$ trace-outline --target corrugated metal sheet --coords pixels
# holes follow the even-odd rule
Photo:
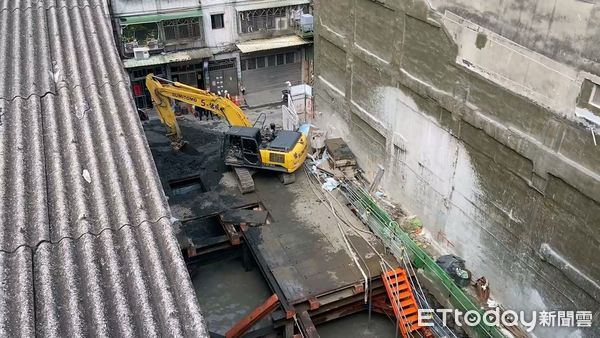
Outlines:
[[[202,11],[199,9],[193,9],[184,11],[170,12],[166,13],[162,12],[155,14],[150,14],[131,16],[124,17],[126,16],[119,17],[119,23],[124,26],[125,25],[137,24],[152,23],[168,20],[178,19],[185,18],[198,17],[202,16]]]
[[[201,48],[199,49],[195,49],[184,51],[169,53],[162,55],[155,55],[151,56],[147,59],[128,59],[123,61],[124,67],[128,69],[130,68],[143,67],[155,65],[165,64],[175,62],[181,62],[212,57],[212,54],[209,48]]]
[[[308,0],[268,0],[264,1],[258,0],[252,0],[250,1],[238,1],[235,7],[237,11],[244,11],[260,9],[269,8],[289,6],[298,5],[308,4],[311,2]]]
[[[207,332],[192,286],[171,228],[169,209],[128,88],[129,84],[115,47],[106,4],[103,0],[0,0],[0,177],[0,336],[113,336],[206,336]]]
[[[196,8],[200,6],[200,0],[169,0],[167,1],[163,0],[159,1],[155,0],[112,0],[113,11],[115,15],[120,16],[133,15],[148,14],[178,10]]]
[[[288,36],[282,36],[273,38],[249,40],[249,41],[237,43],[236,45],[242,53],[250,53],[259,51],[275,49],[302,45],[311,43],[309,41],[305,40],[298,36],[294,35],[290,35]]]

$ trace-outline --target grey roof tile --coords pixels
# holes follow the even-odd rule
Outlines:
[[[204,330],[196,300],[187,293],[171,292],[172,286],[187,278],[183,262],[179,257],[179,250],[171,234],[170,223],[167,219],[154,223],[145,223],[136,227],[126,226],[119,230],[105,230],[98,236],[86,234],[76,240],[68,238],[54,244],[42,243],[34,255],[37,320],[37,332],[43,336],[63,337],[68,335],[83,336],[109,336],[128,337],[136,335],[149,336],[200,336]]]
[[[10,253],[0,252],[0,337],[16,337],[20,336],[29,337],[33,336],[35,331],[34,310],[34,294],[32,286],[33,277],[32,266],[32,254],[31,249],[26,247],[22,247]]]
[[[56,5],[47,9],[48,23],[48,36],[50,44],[53,66],[55,71],[58,89],[65,87],[75,90],[79,87],[114,85],[127,80],[126,75],[123,69],[115,46],[111,29],[106,29],[110,19],[106,15],[102,6],[97,5],[91,6],[76,6],[70,2],[70,6],[60,2]]]
[[[0,83],[0,99],[11,100],[17,97],[27,98],[32,95],[41,96],[54,90],[53,73],[51,64],[50,49],[48,45],[47,32],[46,12],[44,8],[27,2],[12,0],[6,10],[0,10],[0,59],[0,73],[3,79]],[[22,7],[14,7],[20,4]]]
[[[0,87],[0,259],[0,336],[207,336],[207,331],[178,246],[172,232],[171,215],[129,91],[129,83],[114,44],[106,2],[101,0],[0,0]]]
[[[0,251],[11,252],[22,246],[34,247],[41,241],[49,239],[49,226],[47,204],[45,166],[44,162],[43,131],[40,100],[35,96],[27,99],[17,98],[11,101],[0,100]]]
[[[33,0],[25,1],[5,0],[0,0],[0,11],[9,11],[13,12],[16,10],[24,10],[29,8],[40,7],[44,7],[44,0]]]
[[[114,86],[79,88],[72,92],[61,88],[58,95],[43,97],[42,104],[46,115],[44,135],[46,166],[48,181],[48,194],[50,229],[50,237],[53,242],[65,237],[75,238],[87,233],[97,234],[108,228],[117,229],[126,225],[137,225],[145,221],[154,221],[169,213],[155,168],[139,122],[125,85],[121,83]]]

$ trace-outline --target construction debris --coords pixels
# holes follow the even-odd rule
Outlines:
[[[378,165],[378,171],[368,191],[371,195],[372,194],[377,190],[385,172],[384,166]]]
[[[465,263],[464,259],[454,255],[444,255],[437,258],[436,263],[451,277],[452,277],[456,285],[463,288],[469,285],[471,277],[470,271],[465,268]]]
[[[310,144],[312,151],[313,156],[317,156],[318,157],[325,149],[326,132],[317,128],[311,128],[310,133]]]
[[[479,299],[481,303],[486,303],[487,305],[490,294],[489,282],[486,277],[483,276],[477,280],[475,284],[476,292]]]
[[[342,172],[344,176],[350,179],[354,179],[357,173],[357,166],[356,157],[350,149],[346,142],[341,138],[333,138],[325,141],[326,148],[329,154],[329,161],[331,165],[334,170],[336,169]]]
[[[322,188],[327,191],[332,191],[339,186],[340,183],[336,180],[334,178],[328,177],[327,177],[322,185]]]

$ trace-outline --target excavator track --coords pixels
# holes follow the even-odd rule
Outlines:
[[[235,175],[236,175],[239,187],[242,194],[253,192],[255,190],[254,181],[251,172],[246,168],[238,167],[234,167]]]
[[[295,173],[283,173],[278,177],[280,177],[280,181],[285,185],[291,184],[295,182],[296,178]]]

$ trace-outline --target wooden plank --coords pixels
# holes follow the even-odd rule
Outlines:
[[[222,223],[223,228],[225,231],[232,245],[239,245],[241,241],[240,240],[240,236],[233,224],[229,223]]]

